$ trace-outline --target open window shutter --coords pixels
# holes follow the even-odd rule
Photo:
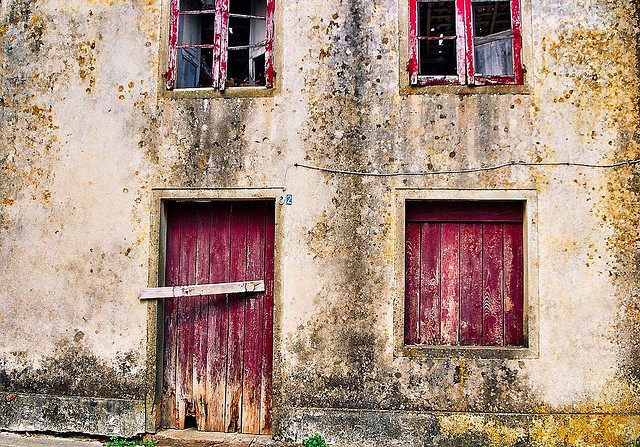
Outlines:
[[[228,54],[227,50],[228,44],[229,3],[229,0],[217,0],[216,5],[215,30],[214,35],[213,74],[213,87],[221,90],[225,90]]]
[[[176,50],[178,31],[179,4],[179,0],[171,0],[170,7],[169,43],[168,66],[166,76],[167,89],[172,91],[175,87],[176,77],[177,53],[177,48]]]
[[[409,59],[407,68],[409,72],[410,80],[410,85],[417,85],[418,81],[418,57],[417,28],[417,0],[409,0]]]
[[[275,0],[267,0],[266,27],[265,54],[265,85],[269,88],[273,87],[274,74],[273,63],[273,50],[274,28],[274,6]]]

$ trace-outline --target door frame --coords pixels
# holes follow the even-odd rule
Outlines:
[[[273,201],[275,222],[274,249],[274,296],[273,341],[272,398],[272,434],[277,430],[278,422],[276,409],[280,400],[281,361],[280,356],[282,317],[282,257],[278,254],[282,252],[282,235],[283,199],[284,187],[268,187],[266,188],[153,188],[152,193],[149,238],[148,282],[147,287],[157,287],[165,285],[166,249],[166,211],[168,203],[178,201],[201,202],[228,201],[247,201],[268,200]],[[146,421],[146,432],[155,433],[160,426],[162,394],[164,342],[164,306],[157,300],[147,300],[147,324],[146,403],[145,407]]]

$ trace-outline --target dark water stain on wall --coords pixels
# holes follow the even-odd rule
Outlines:
[[[6,360],[0,360],[0,388],[5,392],[45,393],[57,395],[111,398],[143,398],[145,389],[144,376],[141,370],[141,362],[139,354],[134,350],[118,353],[114,360],[106,360],[97,356],[80,344],[83,337],[79,331],[75,336],[74,342],[60,341],[52,355],[44,357],[37,366],[27,360],[25,352],[12,352],[12,366],[8,369]]]
[[[251,99],[238,98],[234,99],[218,99],[210,103],[206,100],[162,100],[158,109],[163,109],[163,101],[166,101],[167,110],[152,118],[155,124],[155,130],[142,133],[139,147],[145,151],[146,158],[159,168],[168,170],[166,183],[172,186],[203,187],[214,186],[229,186],[237,184],[237,176],[245,169],[243,165],[249,144],[247,140],[248,120],[255,107]],[[169,153],[158,150],[158,145],[169,143]],[[171,127],[171,134],[162,136],[162,128]],[[170,109],[175,106],[175,110]]]

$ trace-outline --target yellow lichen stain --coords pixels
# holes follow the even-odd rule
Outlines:
[[[636,115],[627,113],[629,104],[636,105],[637,89],[635,83],[636,77],[628,75],[635,71],[635,53],[628,50],[634,47],[633,36],[618,32],[614,29],[596,30],[591,28],[578,27],[556,37],[558,39],[542,38],[543,51],[561,65],[557,68],[572,67],[572,71],[566,74],[574,81],[575,87],[564,91],[560,97],[555,98],[553,102],[567,102],[571,99],[573,105],[579,106],[588,102],[589,107],[582,107],[578,109],[592,116],[597,113],[606,114],[613,123],[629,125],[629,119]],[[542,72],[549,73],[552,61],[545,61]],[[603,64],[602,60],[615,60],[617,63]]]
[[[640,433],[637,423],[637,419],[623,416],[593,415],[551,415],[535,419],[529,429],[529,440],[539,445],[550,446],[558,445],[585,446],[623,446],[628,445],[629,441],[637,438]],[[635,421],[629,419],[636,419]]]
[[[465,364],[464,362],[459,365],[458,369],[459,379],[459,385],[464,386],[467,380],[468,376],[468,369],[466,363]]]
[[[441,417],[439,422],[441,434],[450,439],[469,439],[480,438],[485,446],[513,446],[528,442],[526,445],[539,446],[581,446],[586,447],[605,446],[610,447],[627,446],[640,435],[639,416],[631,416],[574,414],[570,415],[548,414],[532,416],[518,420],[512,420],[508,425],[491,416],[467,414],[455,414]]]
[[[7,197],[5,197],[2,202],[3,205],[13,205],[15,201],[14,200]]]
[[[493,446],[513,446],[520,440],[525,439],[526,435],[526,430],[522,427],[512,427],[504,425],[479,415],[465,414],[455,414],[442,417],[440,420],[440,429],[442,434],[450,438],[456,438],[469,436],[471,434],[482,437]]]
[[[79,44],[79,54],[76,59],[79,69],[79,78],[84,79],[88,77],[88,86],[86,89],[86,93],[91,93],[96,81],[94,74],[96,60],[94,54],[96,44],[95,40],[86,40]]]

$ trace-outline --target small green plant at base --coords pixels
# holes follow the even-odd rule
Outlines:
[[[155,447],[154,442],[149,440],[138,441],[128,440],[117,437],[111,437],[106,444],[107,447],[134,447],[138,446],[151,447]]]
[[[304,439],[302,443],[304,447],[328,447],[324,439],[320,434],[316,434],[315,436],[307,438]]]

